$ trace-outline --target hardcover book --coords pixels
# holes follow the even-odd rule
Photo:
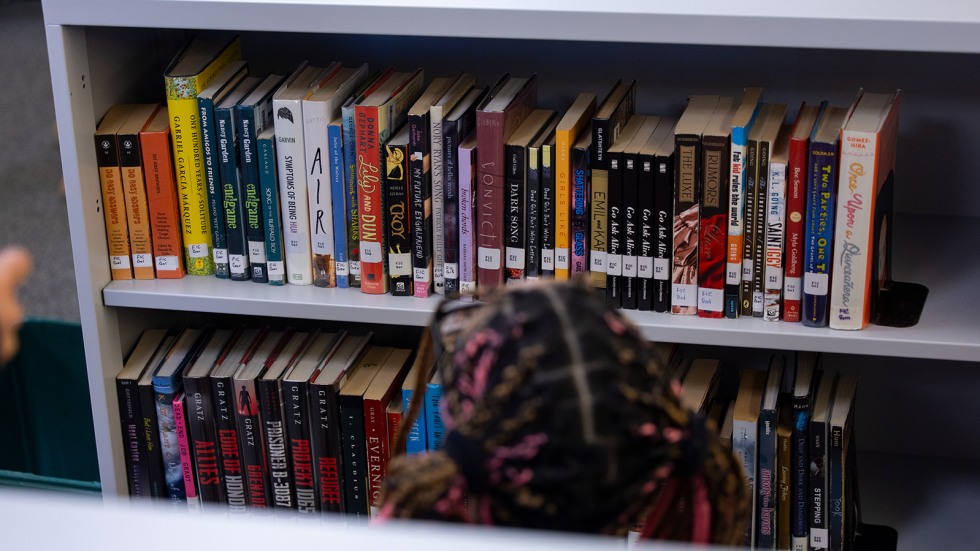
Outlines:
[[[228,93],[235,89],[241,80],[247,76],[248,65],[246,61],[240,60],[228,64],[223,70],[216,75],[210,85],[199,93],[197,99],[201,132],[202,159],[203,165],[202,169],[207,193],[209,221],[212,239],[212,254],[215,265],[215,274],[217,278],[226,279],[230,278],[220,174],[220,158],[218,152],[217,130],[215,120],[215,106],[220,103]]]
[[[724,318],[724,290],[726,277],[728,213],[729,207],[728,188],[731,159],[730,153],[732,122],[738,107],[733,98],[724,97],[719,100],[714,113],[705,128],[702,138],[702,172],[699,221],[698,268],[698,316],[708,318]]]
[[[117,134],[134,106],[130,104],[121,104],[112,107],[103,118],[95,132],[96,157],[102,192],[102,200],[111,273],[112,280],[133,279],[132,267],[130,259],[131,252],[125,206],[117,141]]]
[[[567,280],[571,274],[571,208],[573,180],[571,172],[571,149],[582,132],[592,133],[587,128],[591,121],[596,109],[596,95],[592,93],[580,93],[569,108],[560,119],[556,128],[555,159],[555,263],[554,271],[556,280]]]
[[[477,142],[475,129],[467,136],[463,138],[458,149],[459,173],[459,261],[460,301],[474,301],[477,293],[477,263],[476,259],[477,245],[475,228],[476,214],[474,205],[476,201],[476,164]]]
[[[369,294],[384,294],[388,292],[387,242],[384,221],[386,213],[384,190],[385,182],[384,163],[384,148],[389,136],[405,122],[408,109],[418,99],[424,84],[424,74],[421,68],[411,72],[393,73],[373,92],[355,105],[356,131],[357,173],[360,229],[361,292]]]
[[[368,481],[368,499],[370,516],[377,516],[382,500],[382,483],[387,470],[388,459],[391,452],[387,419],[387,408],[396,397],[411,363],[412,350],[396,348],[392,350],[364,392],[363,397],[366,454]]]
[[[834,268],[833,245],[835,223],[838,170],[839,164],[840,131],[847,114],[847,109],[838,107],[828,107],[811,134],[808,167],[808,175],[803,290],[803,325],[818,327],[828,326],[828,322],[831,275]]]
[[[336,63],[328,67],[310,66],[304,60],[273,95],[274,125],[277,142],[277,170],[279,179],[285,262],[287,283],[298,285],[309,285],[313,284],[312,265],[312,251],[310,239],[309,200],[303,106],[303,99],[312,94],[327,75],[338,68]]]
[[[427,448],[430,450],[441,450],[443,447],[443,442],[445,429],[440,410],[441,404],[442,388],[441,377],[438,371],[435,371],[428,383],[425,390],[425,396],[424,411],[426,418],[426,432]]]
[[[641,166],[640,157],[641,151],[660,125],[660,116],[646,116],[639,129],[622,154],[622,205],[621,210],[623,243],[621,292],[622,298],[622,307],[628,309],[637,309],[639,304],[639,268],[641,253],[642,214],[639,202]]]
[[[670,308],[670,253],[672,241],[670,234],[673,184],[674,129],[677,119],[662,118],[656,130],[641,150],[639,160],[641,168],[641,178],[639,198],[639,206],[641,218],[640,239],[640,255],[638,259],[638,275],[639,281],[638,310],[666,312]]]
[[[477,279],[481,295],[502,284],[505,278],[504,242],[505,144],[512,134],[533,111],[537,103],[538,80],[536,75],[526,78],[513,77],[506,73],[496,84],[478,107],[476,113],[476,133],[477,139],[476,180],[478,200],[476,208]]]
[[[624,167],[624,152],[646,120],[646,116],[632,116],[617,138],[605,153],[608,162],[607,179],[609,213],[607,218],[608,228],[607,238],[608,242],[605,266],[606,274],[605,295],[608,304],[617,308],[622,306],[622,261],[625,248],[625,222],[626,218],[623,183]],[[543,226],[542,232],[547,231]]]
[[[804,104],[797,115],[789,141],[789,154],[787,164],[786,189],[786,229],[784,262],[783,309],[783,320],[789,322],[800,322],[802,318],[802,285],[805,232],[809,138],[814,126],[825,111],[827,101],[818,105]]]
[[[144,175],[146,182],[148,217],[150,221],[156,277],[160,279],[181,279],[186,274],[182,246],[178,204],[170,136],[169,113],[165,106],[160,108],[140,134],[140,145],[142,154]]]
[[[875,314],[878,295],[890,280],[891,216],[898,135],[899,92],[885,94],[862,93],[841,131],[840,174],[841,181],[836,208],[839,217],[834,238],[834,258],[838,263],[834,270],[831,287],[829,326],[834,329],[858,330],[866,327]]]
[[[387,256],[390,293],[394,296],[413,296],[413,249],[413,224],[416,213],[413,208],[414,199],[410,175],[409,146],[409,127],[406,123],[385,145],[386,207]]]
[[[759,117],[761,105],[762,88],[752,87],[744,90],[741,102],[732,120],[731,131],[728,191],[726,278],[725,283],[725,302],[724,313],[726,318],[737,318],[741,313],[741,291],[744,231],[745,227],[746,162],[748,140],[749,134]]]
[[[165,71],[164,77],[168,111],[171,118],[171,134],[176,172],[186,270],[193,275],[213,275],[215,270],[211,249],[212,245],[203,167],[203,154],[197,97],[199,92],[207,88],[215,77],[227,65],[241,58],[241,44],[237,36],[230,39],[192,39],[175,57]]]
[[[673,226],[673,249],[671,282],[672,288],[671,313],[694,316],[698,312],[697,280],[698,272],[699,212],[702,171],[702,134],[716,108],[720,98],[716,96],[692,96],[689,101],[675,128],[675,184]]]
[[[783,288],[786,210],[786,188],[789,147],[789,135],[791,127],[784,124],[772,146],[766,203],[765,258],[764,278],[763,317],[764,321],[778,321],[782,318],[783,306]]]
[[[148,215],[148,203],[140,144],[140,134],[159,108],[159,104],[136,104],[132,109],[118,131],[119,166],[128,228],[133,273],[135,279],[154,279],[155,275],[150,223]]]

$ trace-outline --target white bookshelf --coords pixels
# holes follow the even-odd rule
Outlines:
[[[772,1],[722,2],[537,0],[511,1],[142,0],[43,0],[44,13],[82,324],[103,489],[105,495],[121,495],[126,489],[113,379],[140,330],[179,316],[206,319],[250,316],[374,324],[417,329],[426,324],[437,300],[363,295],[353,290],[269,286],[191,277],[176,281],[110,282],[92,135],[98,119],[114,102],[162,100],[162,66],[192,33],[241,33],[246,56],[256,69],[289,72],[303,59],[425,68],[428,76],[472,69],[485,84],[506,70],[517,74],[540,73],[542,105],[563,110],[580,90],[603,94],[617,77],[638,79],[638,112],[677,115],[688,93],[738,93],[742,86],[763,85],[767,100],[793,104],[824,99],[845,106],[860,85],[870,90],[903,89],[896,209],[894,272],[897,279],[925,284],[931,290],[919,325],[903,329],[872,327],[856,333],[753,320],[710,320],[628,311],[649,339],[731,348],[733,355],[764,350],[813,350],[831,353],[863,376],[859,414],[862,440],[874,459],[863,463],[862,497],[867,521],[893,525],[899,532],[899,548],[960,547],[970,529],[953,510],[980,505],[980,496],[956,489],[980,487],[980,446],[963,436],[980,434],[980,419],[962,413],[951,396],[975,395],[980,389],[980,261],[970,245],[980,239],[980,188],[975,181],[980,171],[980,109],[975,80],[980,53],[980,8],[948,0],[927,3],[835,0],[805,5]],[[905,480],[926,479],[928,501],[917,507],[901,507]],[[896,389],[917,403],[889,403]],[[924,440],[908,436],[909,426],[929,432]],[[948,457],[969,467],[950,469]]]

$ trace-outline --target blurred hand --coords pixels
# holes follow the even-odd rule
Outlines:
[[[9,246],[0,250],[0,365],[4,364],[15,355],[19,347],[18,332],[23,320],[23,310],[18,299],[18,290],[27,278],[32,270],[32,260],[30,255],[25,249],[15,246]]]

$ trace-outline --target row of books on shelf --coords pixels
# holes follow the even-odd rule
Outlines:
[[[819,369],[819,356],[801,351],[789,362],[783,354],[772,355],[768,369],[725,370],[718,360],[698,358],[688,362],[677,375],[681,383],[681,400],[685,406],[703,415],[729,445],[743,465],[751,498],[751,518],[745,537],[745,546],[755,549],[802,550],[852,550],[862,526],[858,501],[854,420],[857,378],[850,374],[837,374]]]
[[[380,500],[381,483],[402,417],[413,392],[417,375],[411,374],[412,350],[376,345],[369,334],[260,328],[216,329],[185,328],[179,331],[147,330],[141,336],[116,379],[128,488],[132,497],[159,497],[196,509],[213,504],[226,504],[228,511],[294,510],[302,513],[343,512],[354,518],[366,518]],[[439,405],[441,386],[429,373],[423,411],[409,431],[405,450],[410,454],[442,447],[442,427]]]
[[[543,277],[588,277],[618,307],[717,318],[747,316],[856,330],[870,322],[878,289],[889,277],[890,213],[897,137],[898,93],[859,93],[852,105],[804,104],[798,108],[763,101],[761,88],[745,88],[742,97],[692,96],[679,118],[636,114],[636,82],[616,82],[600,103],[594,93],[581,93],[564,112],[538,107],[538,78],[505,75],[486,88],[469,72],[426,82],[423,70],[370,72],[366,65],[314,67],[304,62],[289,75],[250,76],[237,39],[224,44],[192,41],[175,59],[166,76],[167,105],[117,105],[109,111],[96,132],[113,278],[181,277],[185,273],[259,282],[360,288],[365,293],[426,297],[433,293],[469,301],[499,285]]]

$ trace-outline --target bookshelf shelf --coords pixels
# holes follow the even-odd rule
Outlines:
[[[862,499],[868,522],[893,525],[899,532],[899,549],[955,548],[971,541],[963,512],[978,508],[980,447],[962,435],[980,433],[980,420],[959,406],[980,389],[980,259],[972,250],[980,238],[980,188],[974,184],[980,169],[980,108],[974,75],[980,74],[980,7],[944,0],[928,3],[836,0],[804,5],[771,0],[682,2],[657,0],[569,1],[332,0],[42,0],[81,317],[104,495],[126,493],[114,379],[141,330],[178,317],[255,316],[418,328],[425,325],[439,300],[363,295],[353,290],[269,286],[191,277],[176,281],[112,282],[109,275],[100,190],[92,138],[98,118],[114,103],[162,100],[162,67],[191,34],[240,33],[247,57],[257,71],[289,72],[303,59],[367,62],[373,66],[424,67],[428,76],[474,69],[482,84],[506,71],[518,74],[540,73],[542,106],[563,110],[580,90],[602,93],[617,77],[638,79],[638,113],[678,114],[688,93],[734,94],[744,86],[764,86],[767,101],[795,104],[823,100],[847,106],[858,88],[903,91],[896,190],[894,277],[930,287],[920,324],[909,329],[873,327],[855,333],[750,319],[712,320],[627,311],[649,339],[728,348],[746,357],[772,349],[822,351],[863,377],[859,414],[866,449],[875,452],[862,468]],[[924,436],[909,439],[912,428]]]

